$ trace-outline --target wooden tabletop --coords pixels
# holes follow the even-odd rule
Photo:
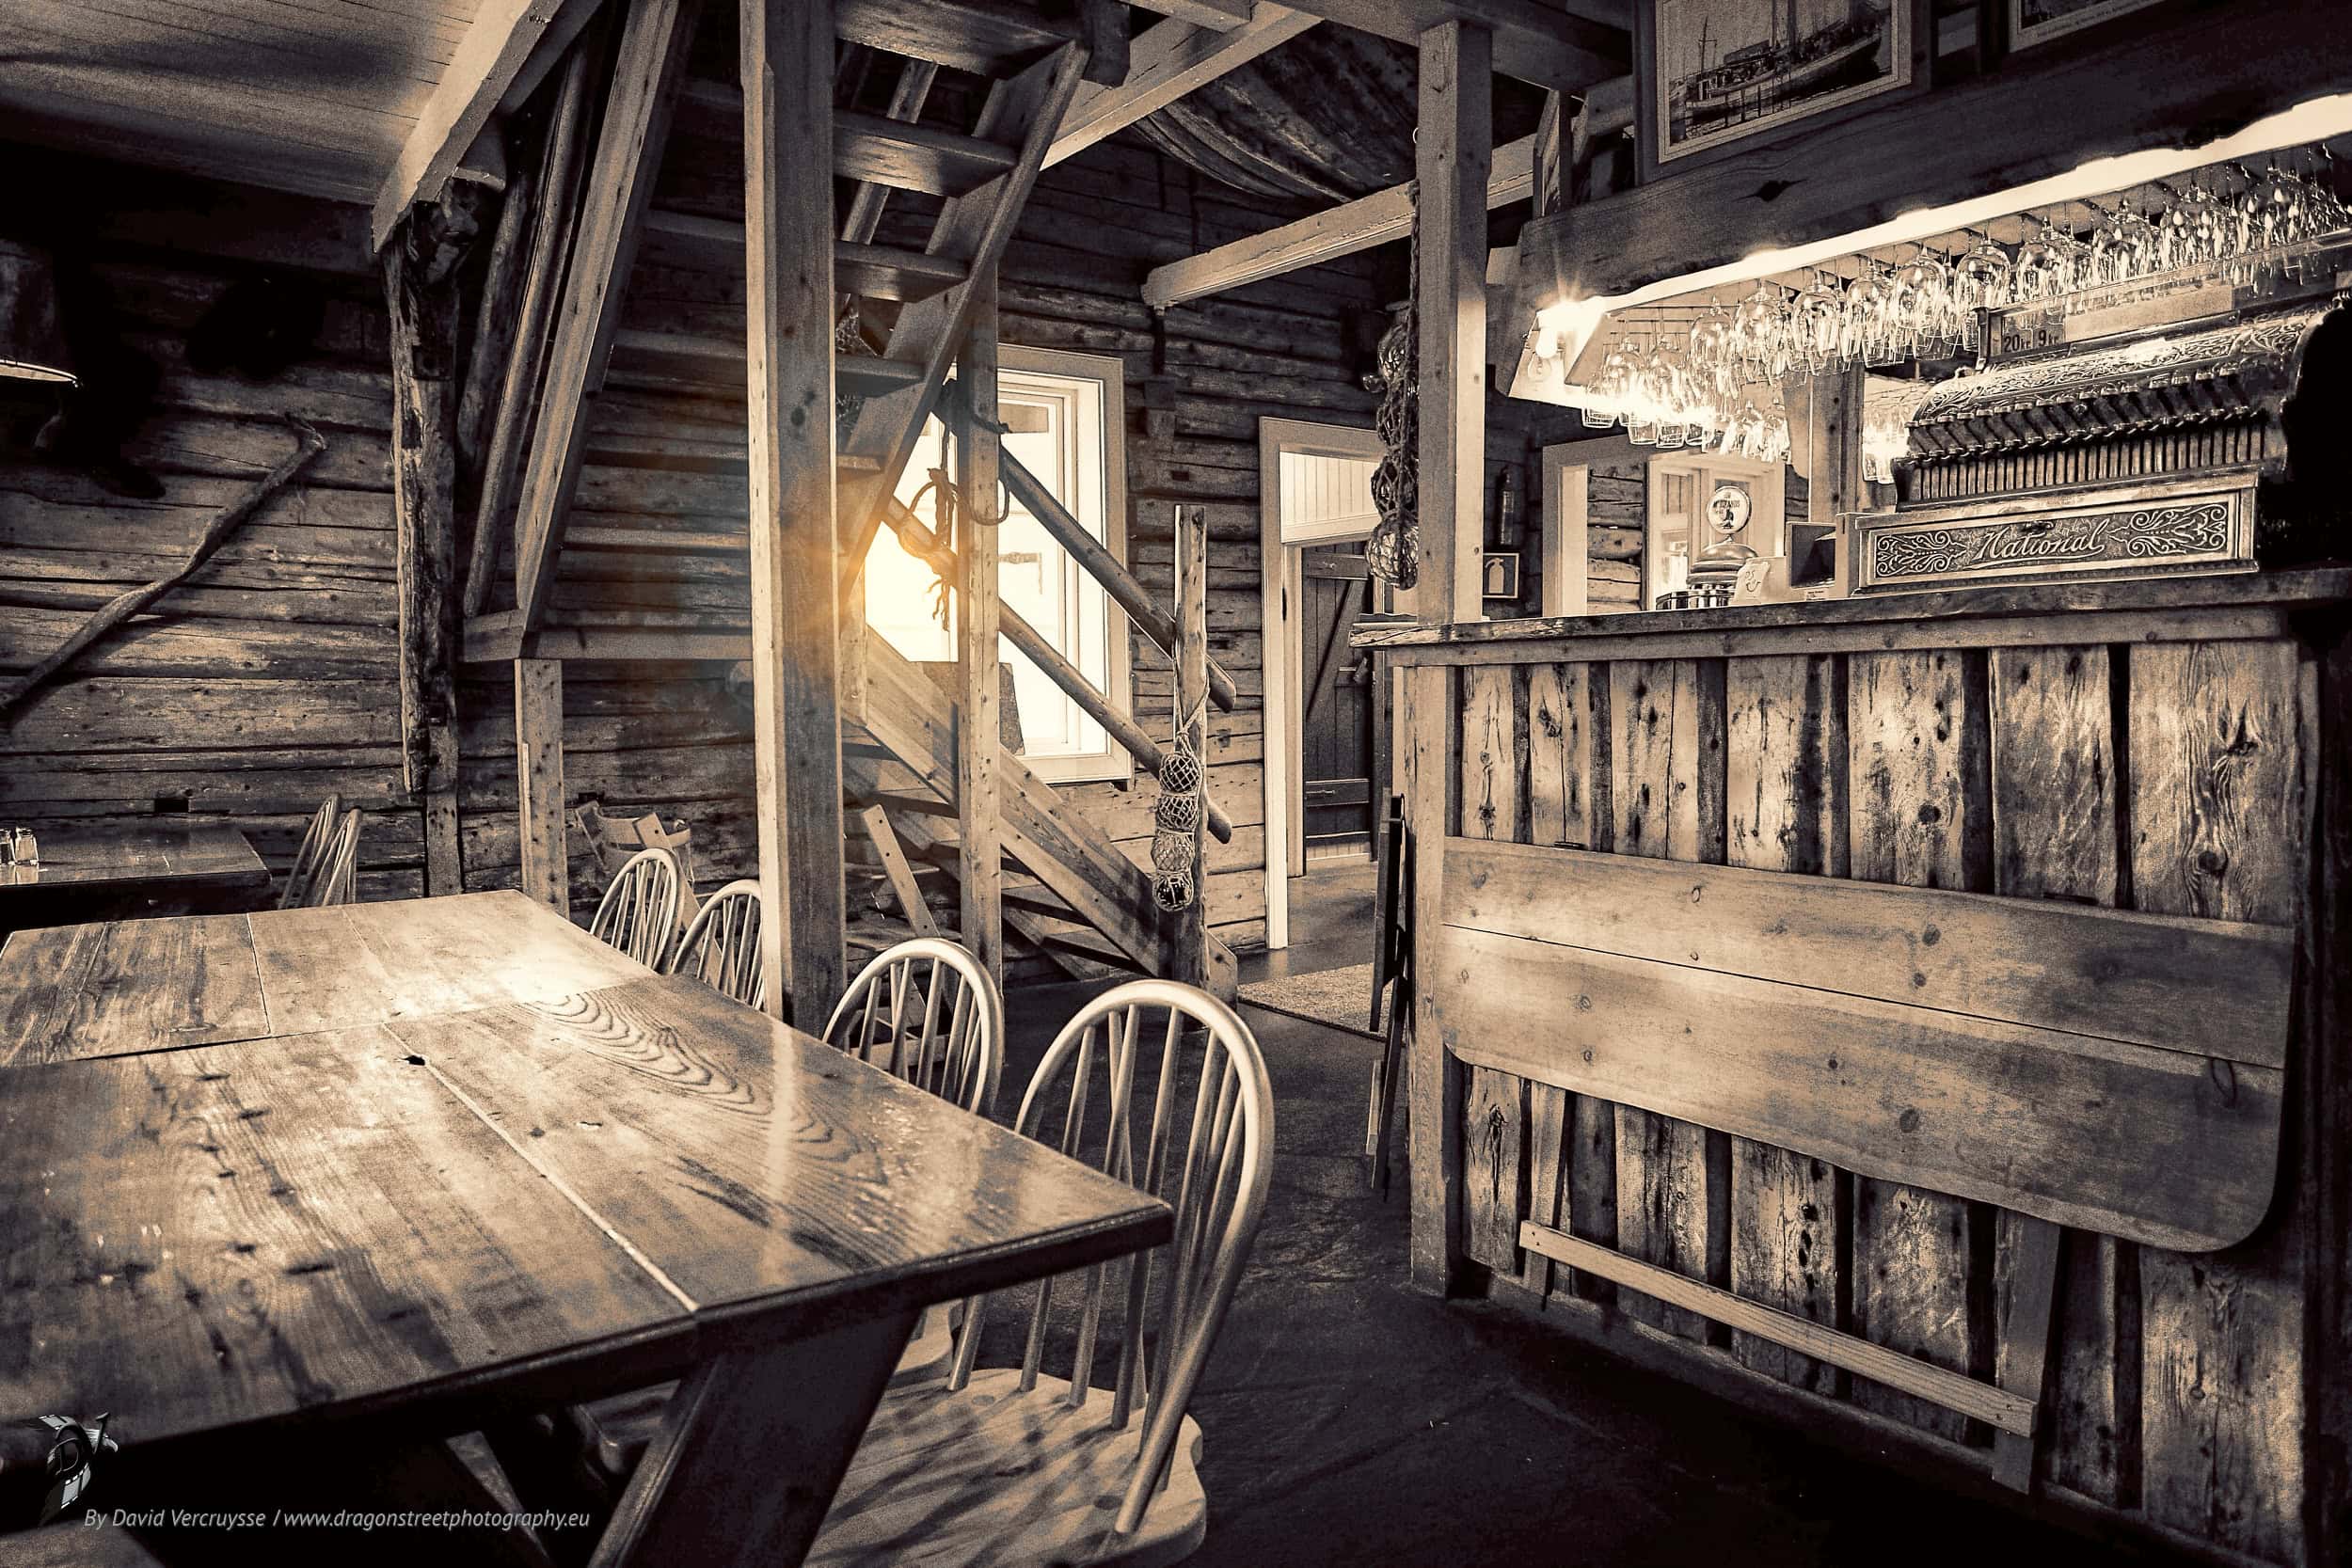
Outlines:
[[[653,972],[584,932],[547,907],[511,891],[315,909],[112,922],[15,932],[0,949],[0,1067],[316,1032],[521,1001],[546,1000],[648,976]]]
[[[687,977],[644,977],[572,998],[0,1072],[0,1233],[12,1238],[0,1282],[0,1421],[104,1409],[125,1445],[147,1445],[252,1423],[384,1417],[455,1419],[487,1396],[586,1397],[707,1357],[1117,1257],[1168,1238],[1166,1206],[726,1000]]]
[[[244,834],[225,824],[173,824],[144,822],[137,824],[40,832],[37,836],[40,863],[0,865],[0,899],[11,903],[35,899],[44,891],[133,890],[152,885],[180,891],[267,886],[270,874]]]

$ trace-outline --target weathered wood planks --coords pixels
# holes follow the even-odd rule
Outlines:
[[[2312,668],[2282,637],[2201,639],[2200,610],[2141,611],[2145,641],[2040,641],[2033,635],[2109,628],[2087,598],[2001,622],[1955,624],[1948,649],[1931,634],[1714,659],[1566,659],[1580,643],[1680,646],[1677,632],[1537,639],[1454,641],[1400,660],[1408,688],[1455,695],[1441,730],[1443,790],[1416,796],[1417,820],[1443,823],[1441,928],[1425,953],[1446,1051],[1416,1065],[1432,1098],[1451,1095],[1453,1258],[1569,1314],[1611,1291],[1644,1327],[1730,1345],[1710,1356],[1867,1412],[1881,1434],[1903,1425],[1982,1451],[1998,1436],[1996,1476],[2059,1488],[2190,1541],[2271,1561],[2303,1561],[2306,1389],[2319,1343],[2306,1343],[2308,1257],[2296,1180],[2271,1164],[2295,1102],[2296,944],[2315,740]],[[1705,1315],[1710,1289],[1900,1354],[2008,1398],[2044,1400],[2034,1444],[1843,1362],[1837,1368]],[[2015,1098],[2010,1109],[1918,1086],[1946,1047],[1972,1035],[1995,1052],[1963,1075]],[[1979,1147],[1984,1180],[1883,1161],[1878,1117],[1896,1146]],[[1772,1114],[1816,1119],[1740,1142],[1701,1129],[1757,1131],[1757,1106],[1707,1099],[1738,1079],[1778,1085]],[[1532,1233],[1616,1246],[1615,1286],[1526,1241]],[[1703,1284],[1644,1299],[1645,1265]],[[2069,1207],[2099,1184],[2141,1215]],[[1679,1065],[1698,1040],[1749,1061]],[[1419,1276],[1435,1276],[1436,1228],[1417,1237]],[[1834,1039],[1839,1070],[1798,1065]],[[1917,1133],[1958,1123],[1959,1145]]]

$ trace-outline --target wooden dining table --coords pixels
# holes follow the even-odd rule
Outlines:
[[[270,885],[267,868],[246,836],[229,824],[151,821],[106,823],[44,831],[37,836],[39,863],[0,864],[0,933],[29,927],[130,914],[174,913],[245,898]]]
[[[790,1563],[804,1554],[922,1307],[1157,1245],[1171,1230],[1167,1206],[681,977],[651,974],[517,895],[134,924],[170,928],[126,964],[123,927],[19,934],[0,955],[0,1005],[17,1042],[0,1093],[0,1423],[104,1411],[123,1450],[102,1478],[105,1503],[329,1497],[370,1507],[445,1438],[549,1407],[683,1377],[597,1547],[597,1563]],[[175,1014],[174,996],[212,988],[214,972],[237,973],[215,1004]],[[221,1543],[165,1530],[140,1536],[160,1556]],[[39,981],[49,956],[86,957],[79,979]],[[49,1006],[105,1028],[30,1018]]]

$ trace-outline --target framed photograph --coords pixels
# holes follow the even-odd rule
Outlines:
[[[1648,173],[1886,95],[1925,87],[1928,63],[1919,0],[1646,0],[1637,8],[1637,87],[1644,158]],[[2063,4],[2066,0],[2006,0],[2010,4]]]
[[[1517,600],[1520,594],[1520,555],[1515,552],[1506,553],[1486,552],[1483,559],[1482,577],[1482,596],[1486,598]]]
[[[2006,9],[2008,46],[2012,50],[2022,50],[2158,3],[2158,0],[2003,0]]]

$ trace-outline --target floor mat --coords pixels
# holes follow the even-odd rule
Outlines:
[[[1367,1026],[1373,966],[1367,962],[1342,968],[1250,983],[1238,988],[1241,1000],[1279,1012],[1327,1024],[1372,1038],[1380,1038],[1378,1031]],[[1382,1016],[1385,1023],[1386,997]]]

